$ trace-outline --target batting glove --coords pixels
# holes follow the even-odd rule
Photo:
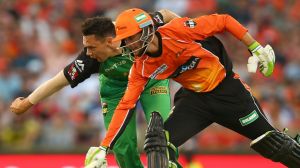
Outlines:
[[[107,148],[101,146],[99,147],[90,147],[86,155],[85,162],[85,168],[106,168],[107,166],[107,162],[106,158]]]
[[[273,48],[269,45],[267,45],[263,48],[258,42],[254,42],[247,48],[251,51],[252,55],[248,60],[248,65],[247,65],[249,73],[250,72],[256,72],[257,66],[258,65],[259,65],[259,69],[262,74],[267,77],[268,77],[273,73],[275,62],[275,56]]]

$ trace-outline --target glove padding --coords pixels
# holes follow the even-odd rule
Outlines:
[[[248,72],[252,72],[252,73],[256,72],[257,66],[258,65],[259,65],[259,69],[262,74],[267,77],[268,77],[273,73],[275,62],[275,56],[273,48],[269,45],[267,45],[263,48],[257,41],[249,46],[249,50],[251,51],[252,55],[248,60],[248,66],[247,64],[248,70]]]
[[[106,153],[106,149],[107,148],[99,146],[101,147],[90,147],[86,155],[85,162],[85,168],[106,168],[107,166]]]
[[[27,110],[33,106],[33,104],[27,99],[29,98],[19,97],[15,99],[10,106],[10,111],[18,115],[22,114],[27,111]]]

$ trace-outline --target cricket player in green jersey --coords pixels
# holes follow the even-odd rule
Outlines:
[[[13,101],[10,108],[13,113],[20,114],[25,112],[35,104],[57,92],[69,84],[73,88],[95,73],[99,73],[100,91],[100,100],[102,104],[102,109],[106,130],[111,120],[114,112],[126,89],[128,81],[128,75],[133,62],[133,55],[123,55],[118,43],[113,43],[112,40],[115,33],[115,29],[113,23],[109,18],[101,17],[94,17],[86,20],[82,25],[83,41],[84,49],[77,58],[51,79],[42,84],[27,97],[19,97]],[[123,133],[117,141],[113,150],[117,161],[121,168],[142,168],[143,166],[141,162],[137,146],[136,123],[136,113],[134,109],[130,114],[132,115],[128,121]],[[170,113],[170,103],[169,80],[149,80],[140,99],[141,104],[143,108],[147,122],[148,122],[152,111],[159,111],[165,121]],[[157,27],[163,24],[169,19],[166,9],[159,12],[155,12],[152,16]]]

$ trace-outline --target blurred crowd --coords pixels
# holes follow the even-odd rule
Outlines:
[[[86,151],[88,147],[98,145],[105,132],[99,98],[99,84],[96,74],[74,89],[67,87],[60,92],[36,105],[25,114],[21,116],[17,116],[9,112],[9,106],[13,99],[20,96],[26,97],[38,86],[57,73],[76,57],[82,47],[81,22],[86,18],[96,16],[107,16],[114,19],[122,10],[134,7],[138,7],[150,12],[166,8],[182,16],[194,17],[206,14],[219,13],[227,13],[231,15],[248,28],[249,32],[263,45],[269,44],[274,48],[276,56],[276,67],[272,77],[266,78],[258,73],[254,74],[248,73],[246,67],[247,59],[250,55],[245,46],[229,34],[217,35],[223,42],[234,64],[234,69],[251,88],[254,95],[259,101],[271,123],[281,130],[286,127],[290,129],[289,134],[294,136],[300,128],[300,1],[295,0],[160,0],[40,0],[0,0],[0,153],[15,152],[33,152],[38,151],[69,152]],[[249,140],[229,130],[217,125],[212,125],[183,145],[180,150],[188,152],[249,152]],[[138,104],[138,123],[143,126],[138,128],[141,145],[146,125],[141,108]],[[180,86],[172,81],[171,90],[173,95]]]

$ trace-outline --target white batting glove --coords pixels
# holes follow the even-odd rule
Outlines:
[[[273,73],[275,62],[275,56],[274,51],[270,45],[266,45],[264,48],[257,42],[255,42],[248,47],[252,54],[252,55],[253,56],[249,57],[247,66],[248,68],[248,72],[250,72],[255,73],[258,65],[259,65],[259,69],[262,74],[267,77],[268,77]]]
[[[90,147],[86,155],[85,162],[85,168],[107,168],[106,151],[108,150],[104,147],[100,146],[101,147]]]

